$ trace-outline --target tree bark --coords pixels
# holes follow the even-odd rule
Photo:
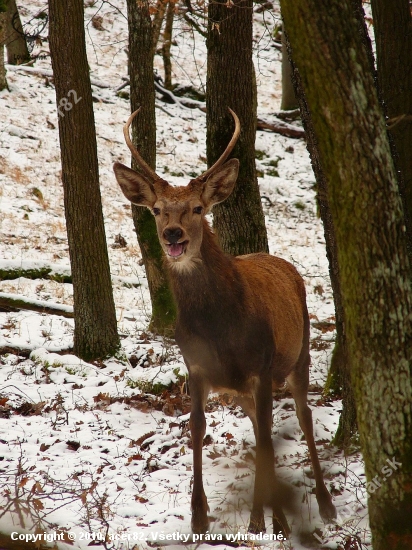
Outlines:
[[[399,185],[403,203],[407,229],[409,252],[412,258],[412,163],[411,159],[412,143],[412,70],[411,66],[412,52],[412,21],[409,0],[393,0],[389,3],[384,0],[371,0],[375,34],[379,90],[384,111],[389,120],[387,122],[393,145],[392,152],[398,173]]]
[[[268,241],[257,181],[255,162],[255,145],[257,98],[255,75],[252,58],[252,29],[253,5],[251,0],[236,0],[230,5],[222,0],[209,3],[208,12],[208,30],[207,47],[208,51],[207,72],[207,157],[209,167],[213,164],[225,149],[233,133],[233,120],[228,111],[228,106],[238,115],[241,125],[241,133],[232,155],[240,161],[239,175],[234,191],[228,200],[214,208],[214,227],[223,248],[226,252],[236,255],[268,250]]]
[[[148,0],[143,0],[138,3],[134,0],[127,0],[129,35],[129,63],[131,108],[132,112],[141,106],[140,114],[134,119],[132,126],[134,144],[148,164],[155,169],[156,161],[156,132],[155,109],[155,95],[153,73],[153,42]],[[146,208],[132,205],[133,219],[142,256],[146,271],[152,305],[152,316],[149,329],[154,332],[162,334],[171,334],[174,328],[176,310],[163,265],[163,253],[157,237],[157,231],[153,216]],[[132,160],[132,167],[138,171],[138,165]]]
[[[104,226],[99,181],[96,137],[89,70],[87,61],[84,28],[84,9],[82,0],[68,0],[64,4],[58,0],[49,0],[49,39],[56,92],[62,165],[62,175],[67,231],[73,283],[75,327],[74,334],[74,353],[85,360],[96,359],[115,353],[119,346],[119,341]]]
[[[328,182],[328,199],[335,229],[347,339],[360,436],[368,483],[370,523],[374,550],[404,550],[412,548],[412,413],[411,409],[412,319],[412,294],[402,206],[384,120],[381,111],[367,55],[358,32],[356,16],[350,0],[281,0],[281,7],[292,48],[292,57],[300,73],[318,144],[320,160]]]

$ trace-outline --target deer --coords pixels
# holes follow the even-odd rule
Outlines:
[[[149,208],[153,213],[177,310],[175,337],[187,367],[191,409],[189,422],[193,452],[193,482],[191,502],[191,526],[193,533],[204,533],[209,529],[208,506],[202,478],[202,447],[206,430],[205,407],[210,391],[232,394],[252,423],[256,442],[256,468],[253,499],[248,532],[257,533],[265,531],[264,506],[271,507],[274,533],[281,532],[286,536],[291,532],[277,494],[272,428],[273,390],[287,384],[295,402],[297,416],[308,446],[316,484],[316,496],[321,516],[326,523],[336,518],[336,510],[325,484],[314,439],[312,414],[307,402],[310,363],[309,338],[310,323],[307,308],[304,281],[292,263],[263,252],[234,257],[224,253],[206,218],[214,205],[227,199],[234,188],[239,169],[239,159],[228,159],[240,135],[240,120],[230,108],[235,126],[234,133],[225,151],[211,167],[184,186],[173,186],[159,176],[144,160],[131,141],[129,128],[139,109],[130,116],[123,129],[126,143],[140,171],[135,171],[118,162],[113,165],[115,176],[124,195],[131,203]]]

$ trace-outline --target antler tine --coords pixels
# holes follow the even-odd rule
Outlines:
[[[131,114],[123,128],[124,137],[127,145],[133,157],[136,161],[144,173],[151,179],[155,181],[161,179],[156,173],[143,159],[133,144],[130,136],[129,129],[134,117],[140,112],[141,108],[140,106],[138,109]]]
[[[226,160],[232,151],[239,137],[241,128],[239,118],[233,110],[228,107],[228,109],[232,116],[234,120],[235,124],[235,129],[232,137],[227,147],[223,153],[217,161],[206,171],[197,178],[197,180],[203,180],[207,178],[211,174],[219,168]]]

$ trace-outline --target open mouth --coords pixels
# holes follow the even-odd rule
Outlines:
[[[184,252],[188,241],[185,241],[176,243],[168,244],[167,245],[167,252],[169,257],[176,258],[180,257]]]

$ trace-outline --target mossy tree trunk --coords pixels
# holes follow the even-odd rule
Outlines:
[[[255,162],[255,148],[257,97],[255,76],[252,58],[252,38],[253,4],[251,0],[236,0],[229,4],[222,0],[208,3],[208,28],[207,47],[208,51],[207,70],[207,157],[209,167],[213,164],[225,149],[233,133],[233,120],[228,110],[228,106],[238,115],[241,125],[241,135],[231,156],[240,160],[239,176],[234,190],[229,199],[214,208],[214,227],[224,250],[235,255],[268,250],[268,241],[257,181]]]
[[[83,0],[68,0],[63,3],[59,0],[49,0],[49,39],[59,117],[58,116],[66,222],[73,283],[75,328],[74,333],[74,353],[85,360],[100,358],[116,352],[119,346],[119,341],[104,226],[99,181],[96,136],[89,70],[86,53]]]
[[[135,145],[147,163],[154,169],[156,164],[156,138],[155,97],[153,63],[154,52],[153,47],[152,26],[149,10],[149,3],[145,0],[138,2],[134,0],[127,0],[129,36],[129,64],[131,112],[142,106],[141,111],[132,123],[133,139]],[[149,285],[152,307],[152,315],[149,329],[154,332],[169,335],[173,332],[176,314],[176,309],[163,265],[163,253],[157,235],[156,227],[153,216],[147,208],[132,205],[133,219]],[[138,165],[132,160],[132,167],[138,171]]]
[[[374,550],[408,550],[412,543],[412,402],[411,379],[412,349],[412,295],[403,212],[384,119],[381,110],[366,51],[357,27],[358,23],[350,0],[281,0],[281,7],[292,49],[292,57],[301,77],[318,144],[320,161],[328,182],[327,193],[335,230],[347,340],[351,369],[351,379],[355,394],[359,431],[369,489],[369,511]]]
[[[357,430],[355,401],[350,380],[350,369],[344,318],[337,249],[333,220],[327,197],[327,179],[321,163],[319,147],[309,107],[307,103],[300,74],[290,55],[291,75],[305,130],[308,150],[310,154],[312,166],[316,178],[317,188],[317,199],[320,215],[323,223],[327,257],[329,265],[329,271],[335,307],[336,339],[325,389],[326,394],[342,397],[342,411],[337,432],[334,439],[334,443],[342,448],[347,450]],[[286,33],[284,33],[285,49],[290,52],[290,44]]]
[[[338,396],[342,398],[342,412],[340,416],[338,428],[334,438],[334,443],[348,452],[353,438],[357,433],[356,410],[354,395],[350,379],[350,369],[344,320],[336,242],[332,218],[327,198],[327,181],[320,162],[318,146],[308,106],[299,74],[291,58],[292,74],[307,138],[307,146],[310,153],[313,168],[317,183],[317,199],[324,230],[326,249],[329,265],[329,270],[334,299],[336,323],[336,339],[325,389],[325,394]],[[375,74],[374,62],[372,48],[365,22],[363,7],[361,0],[352,0],[353,9],[357,19],[358,31],[368,56],[368,60],[371,73]],[[285,33],[286,45],[290,44]]]
[[[393,154],[396,168],[399,172],[399,184],[404,207],[407,230],[409,252],[412,257],[412,107],[412,20],[409,0],[371,0],[376,46],[379,91],[385,114],[388,118],[389,132],[393,142]]]

